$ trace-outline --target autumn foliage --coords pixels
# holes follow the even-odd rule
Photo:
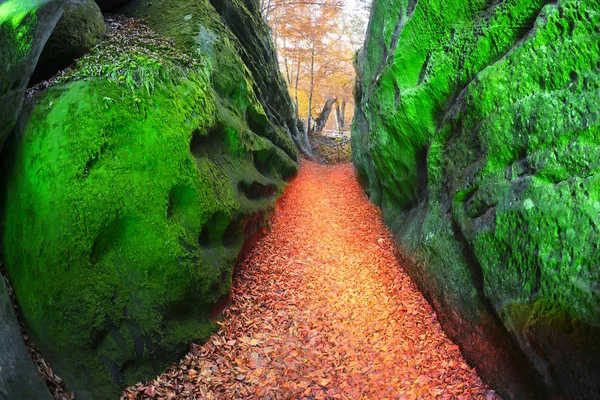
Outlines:
[[[354,77],[353,58],[355,53],[362,45],[366,21],[365,15],[349,13],[344,1],[336,0],[308,1],[278,0],[262,0],[263,15],[271,29],[278,54],[281,69],[298,109],[300,119],[304,121],[311,132],[315,130],[315,119],[324,114],[328,122],[328,129],[348,130],[354,110],[352,92]],[[334,100],[332,109],[327,109],[328,101]]]
[[[380,211],[370,203],[357,183],[351,165],[327,166],[304,162],[298,176],[281,201],[269,235],[264,237],[239,266],[232,295],[233,305],[227,310],[219,332],[202,346],[192,345],[191,351],[181,363],[153,381],[130,388],[122,395],[124,399],[471,399],[494,399],[495,395],[465,362],[457,346],[446,337],[433,311],[395,258],[392,239],[382,220]]]

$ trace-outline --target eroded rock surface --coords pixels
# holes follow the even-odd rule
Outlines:
[[[600,384],[600,278],[598,245],[600,196],[598,179],[600,148],[599,58],[600,40],[600,4],[597,0],[523,1],[429,1],[375,0],[367,42],[357,62],[360,78],[356,93],[360,101],[355,120],[353,142],[356,169],[373,202],[382,206],[387,222],[413,261],[411,274],[440,311],[446,331],[462,345],[465,355],[478,366],[483,376],[507,398],[597,398]]]
[[[118,11],[139,18],[144,18],[155,31],[175,38],[180,46],[207,54],[212,61],[215,89],[220,97],[224,98],[245,115],[249,125],[256,133],[269,139],[295,160],[298,149],[291,139],[298,136],[296,116],[293,103],[279,69],[270,36],[259,12],[258,5],[254,0],[246,2],[233,1],[181,0],[170,3],[141,0],[132,0]],[[249,98],[257,99],[263,109],[262,113],[267,115],[267,119],[257,113],[253,104],[246,104]]]
[[[264,227],[286,182],[297,171],[296,150],[287,127],[267,114],[257,96],[255,79],[240,54],[244,48],[208,1],[168,1],[129,8],[138,17],[148,16],[151,28],[164,35],[175,37],[177,45],[134,34],[142,49],[129,49],[126,41],[104,50],[96,48],[63,82],[35,96],[23,114],[15,138],[2,156],[8,173],[3,210],[5,261],[29,330],[39,348],[78,399],[114,399],[124,387],[155,376],[170,363],[179,360],[191,342],[202,342],[216,330],[212,309],[229,293],[234,263],[243,249]],[[136,29],[145,30],[132,21],[116,23]],[[238,12],[248,12],[239,5]]]

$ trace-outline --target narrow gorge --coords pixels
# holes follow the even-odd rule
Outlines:
[[[0,0],[0,273],[0,399],[453,399],[596,399],[600,394],[600,183],[600,4],[598,0],[385,0],[324,0],[322,4],[276,0]],[[367,27],[341,10],[371,8]],[[350,48],[357,34],[361,40],[348,58],[329,49],[339,42]],[[325,165],[343,158],[351,146],[353,164]],[[300,72],[306,73],[311,90],[299,90]],[[346,113],[353,113],[351,139],[346,128]],[[334,62],[317,58],[329,50]],[[345,80],[353,65],[357,78]],[[316,25],[323,42],[314,42]]]

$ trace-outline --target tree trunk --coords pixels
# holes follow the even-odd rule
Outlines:
[[[329,96],[326,101],[321,112],[314,122],[313,131],[308,133],[311,135],[321,134],[327,122],[333,107],[334,103],[336,103],[337,99]]]
[[[339,104],[336,104],[336,109],[334,114],[335,124],[336,130],[340,131],[341,130],[340,126],[339,115]]]
[[[299,101],[298,97],[299,79],[300,70],[301,64],[299,60],[298,60],[296,73],[295,82],[295,94],[296,114],[296,119],[299,119]]]
[[[345,115],[346,99],[342,97],[341,105],[340,102],[337,103],[335,112],[336,118],[337,128],[340,132],[341,131],[345,130],[346,126]]]
[[[311,59],[310,75],[309,98],[308,106],[307,121],[307,132],[309,136],[312,131],[312,125],[311,127],[312,117],[312,102],[313,98],[314,80],[314,69],[315,51],[314,42],[312,46]]]
[[[268,0],[267,4],[265,9],[264,16],[265,23],[268,23],[268,19],[271,7],[271,0]]]
[[[286,52],[284,59],[284,63],[286,75],[286,83],[290,86],[292,82],[292,78],[290,72],[288,60],[287,51]],[[284,36],[284,43],[283,41],[284,49],[286,45],[286,41]]]
[[[315,161],[312,155],[312,149],[305,129],[301,129],[301,121],[297,120],[297,125],[292,127],[292,139],[296,144],[300,152],[311,161]]]

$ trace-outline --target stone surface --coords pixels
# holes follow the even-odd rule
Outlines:
[[[100,41],[106,31],[106,27],[102,13],[96,3],[92,0],[67,0],[64,11],[61,17],[47,42],[41,54],[29,85],[51,77],[57,72],[73,63],[75,59],[81,57]]]
[[[448,333],[461,344],[465,354],[480,370],[484,378],[507,398],[598,398],[600,369],[600,277],[598,248],[600,194],[597,179],[600,153],[599,96],[600,4],[597,0],[523,1],[430,1],[376,0],[368,39],[357,64],[361,81],[356,91],[360,102],[355,119],[353,143],[357,173],[375,203],[382,206],[386,220],[413,262],[410,272],[434,304]]]
[[[26,348],[4,280],[0,276],[0,399],[13,399],[50,400],[52,397],[31,358]]]
[[[155,376],[169,364],[179,360],[191,342],[203,342],[217,327],[211,316],[212,308],[229,292],[233,267],[240,253],[264,227],[285,185],[285,180],[297,172],[295,148],[284,127],[268,118],[254,91],[254,79],[239,54],[243,48],[208,1],[170,2],[143,5],[134,10],[139,17],[144,11],[150,14],[149,24],[161,33],[177,37],[180,47],[195,56],[202,68],[180,68],[168,75],[168,65],[135,60],[131,71],[122,70],[123,82],[100,77],[78,80],[54,87],[37,95],[23,118],[5,161],[8,174],[3,213],[6,262],[30,333],[43,354],[79,399],[117,398],[121,388]],[[152,92],[128,88],[127,77],[140,77],[139,65],[156,66],[167,79],[154,82]]]
[[[294,102],[291,98],[277,62],[274,62],[277,58],[270,34],[266,25],[262,21],[258,0],[251,0],[243,2],[236,0],[212,0],[211,3],[222,17],[225,23],[239,41],[244,50],[240,54],[252,74],[255,84],[255,92],[271,121],[277,124],[269,129],[276,129],[281,128],[285,130],[287,135],[292,137],[298,145],[306,149],[311,149],[304,131],[299,131]]]
[[[259,14],[255,0],[244,2],[235,1],[183,0],[169,3],[144,0],[133,0],[118,11],[139,18],[144,18],[153,29],[162,34],[176,38],[179,45],[199,51],[210,57],[214,74],[214,86],[219,96],[225,99],[246,116],[247,121],[254,132],[269,139],[295,160],[298,150],[292,139],[293,135],[298,135],[294,106],[280,72],[267,28]],[[257,106],[262,107],[261,113],[266,113],[267,119],[256,112]],[[257,104],[248,104],[257,100]]]
[[[22,105],[24,93],[39,56],[46,42],[63,11],[64,1],[60,0],[33,0],[29,1],[11,0],[0,1],[0,150],[15,125]]]

